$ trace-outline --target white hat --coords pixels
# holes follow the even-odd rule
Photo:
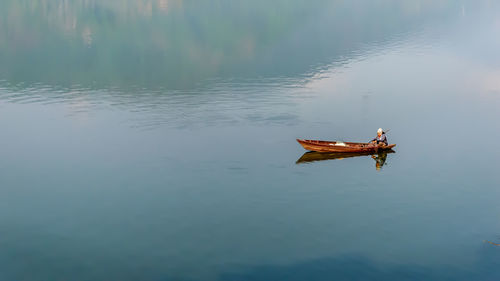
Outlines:
[[[377,133],[383,133],[382,127],[381,129],[380,127],[377,131]]]

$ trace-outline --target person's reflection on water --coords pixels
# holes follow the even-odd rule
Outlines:
[[[376,170],[381,170],[382,166],[384,166],[385,163],[387,158],[387,152],[384,151],[377,154],[371,156],[375,161]]]

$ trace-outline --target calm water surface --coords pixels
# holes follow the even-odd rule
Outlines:
[[[404,1],[388,0],[366,1],[290,1],[74,0],[5,0],[0,2],[0,280],[444,280],[500,280],[500,248],[484,241],[500,243],[500,146],[500,4],[496,1]],[[297,163],[304,152],[294,138],[366,141],[374,136],[378,126],[390,130],[389,141],[397,144],[396,153],[389,153],[381,170],[370,156]]]

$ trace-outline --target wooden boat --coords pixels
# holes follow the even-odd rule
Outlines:
[[[384,145],[380,144],[379,145],[371,143],[364,143],[344,142],[326,141],[316,140],[312,140],[296,139],[306,150],[320,152],[363,152],[372,153],[384,150],[389,150],[396,146],[395,144]]]
[[[395,153],[395,151],[391,149],[387,150],[383,150],[377,153],[371,152],[312,152],[314,151],[305,152],[296,162],[296,164],[307,163],[319,161],[339,159],[368,156],[373,156],[375,155],[379,157],[383,157],[390,153]]]

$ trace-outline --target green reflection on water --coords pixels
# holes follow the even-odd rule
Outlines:
[[[290,2],[286,0],[266,1],[184,1],[180,0],[74,1],[51,0],[47,1],[9,0],[0,2],[0,78],[12,84],[33,83],[65,87],[77,85],[84,88],[110,88],[187,89],[205,85],[209,79],[296,77],[314,75],[317,69],[335,62],[341,62],[357,56],[368,45],[388,41],[395,36],[402,36],[425,22],[436,20],[440,21],[458,14],[464,4],[454,1],[402,1],[390,0],[345,2],[320,0]]]

